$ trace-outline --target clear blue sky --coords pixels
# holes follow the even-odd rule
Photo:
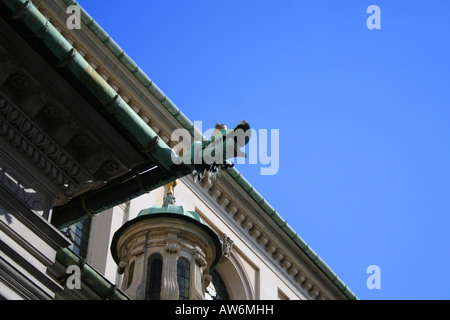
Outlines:
[[[238,169],[298,233],[361,299],[450,299],[450,2],[446,0],[421,1],[347,0],[343,1],[255,0],[200,1],[196,0],[140,1],[83,0],[79,2],[147,74],[192,121],[203,121],[203,129],[212,128],[217,121],[232,127],[245,118],[254,129],[279,129],[280,139],[279,172],[271,176],[260,175],[261,163],[237,165]],[[367,7],[373,4],[381,8],[381,30],[370,30],[366,27]],[[366,268],[377,264],[381,270],[381,289],[368,290]]]

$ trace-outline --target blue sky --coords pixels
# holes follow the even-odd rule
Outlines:
[[[450,299],[450,77],[450,2],[444,0],[424,1],[355,1],[244,0],[212,1],[187,0],[153,1],[81,0],[80,4],[192,121],[202,121],[204,131],[220,121],[232,127],[245,118],[254,129],[279,129],[279,171],[274,175],[260,175],[261,163],[236,165],[238,169],[298,233],[361,299]],[[378,5],[381,10],[381,30],[369,30],[366,25],[368,5]],[[381,270],[381,289],[368,290],[366,268],[376,264]]]

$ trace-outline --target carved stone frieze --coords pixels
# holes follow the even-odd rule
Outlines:
[[[21,110],[8,101],[5,97],[0,94],[0,135],[18,150],[53,181],[58,186],[64,189],[72,188],[93,178],[74,162],[67,153],[63,150],[46,134],[39,129],[32,120],[27,117]]]
[[[90,146],[92,140],[88,135],[79,133],[81,134],[79,134],[75,135],[72,139],[73,144],[77,147],[82,149],[86,148]]]

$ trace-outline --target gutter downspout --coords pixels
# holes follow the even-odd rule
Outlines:
[[[109,184],[100,189],[91,192],[83,196],[73,199],[66,204],[53,209],[52,222],[57,228],[62,229],[78,221],[91,217],[117,205],[133,199],[139,196],[164,185],[172,181],[183,177],[192,172],[180,170],[169,175],[156,168],[139,173],[130,178],[113,184]]]

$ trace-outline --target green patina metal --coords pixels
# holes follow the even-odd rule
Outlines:
[[[200,217],[197,212],[193,211],[188,211],[184,210],[182,206],[175,205],[171,204],[166,205],[168,206],[153,206],[149,208],[141,210],[138,215],[138,217],[141,216],[157,214],[166,213],[177,214],[188,217],[200,223],[204,224],[203,220]]]
[[[107,280],[104,276],[87,263],[83,259],[67,248],[65,248],[58,251],[56,255],[56,261],[57,261],[67,268],[67,267],[75,265],[80,268],[80,275],[84,285],[86,285],[100,296],[101,299],[116,300],[130,300],[130,298],[113,284]]]
[[[208,173],[210,178],[215,182],[220,175],[219,168],[225,170],[235,165],[226,160],[237,157],[247,157],[247,155],[239,149],[248,144],[251,134],[250,126],[247,121],[243,120],[233,129],[219,129],[223,125],[217,124],[215,134],[208,140],[198,141],[194,141],[186,154],[181,158],[183,162],[194,167],[194,171],[196,178],[201,179]]]
[[[224,170],[233,166],[226,160],[237,155],[239,148],[248,142],[249,136],[239,137],[249,129],[249,124],[245,121],[241,121],[233,130],[226,130],[208,140],[201,142],[194,142],[190,149],[194,152],[198,151],[200,160],[197,164],[195,161],[194,153],[189,153],[179,160],[179,165],[174,164],[169,173],[157,169],[138,172],[133,176],[118,180],[110,183],[106,186],[77,198],[62,206],[54,209],[53,218],[52,222],[61,229],[75,222],[99,213],[164,185],[174,180],[195,172],[200,176],[206,172],[212,175],[214,181],[220,174],[219,168]],[[216,150],[217,155],[213,155]],[[231,150],[228,154],[227,149]]]

